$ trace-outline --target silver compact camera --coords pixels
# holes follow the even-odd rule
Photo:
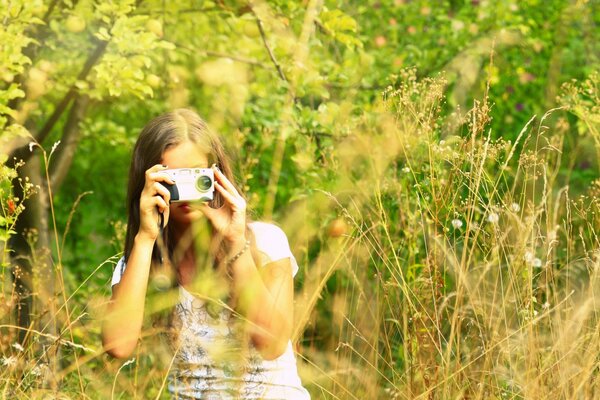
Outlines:
[[[186,201],[195,202],[207,202],[213,200],[214,192],[214,171],[210,168],[180,168],[178,169],[168,169],[160,172],[168,174],[175,183],[172,185],[165,182],[160,182],[169,190],[171,197],[170,202],[182,202]]]

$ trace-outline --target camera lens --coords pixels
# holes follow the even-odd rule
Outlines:
[[[212,179],[208,176],[204,175],[197,177],[196,184],[196,188],[200,191],[206,191],[210,189],[212,185]]]

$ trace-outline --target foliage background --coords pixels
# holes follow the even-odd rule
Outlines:
[[[508,328],[517,313],[516,333],[532,327],[523,310],[543,312],[542,304],[566,305],[570,286],[562,280],[541,279],[526,261],[520,270],[506,273],[515,290],[502,299],[503,312],[477,311],[478,302],[489,305],[486,295],[473,295],[471,284],[464,283],[468,299],[461,303],[461,275],[448,259],[470,248],[474,256],[458,263],[470,273],[502,259],[509,256],[545,261],[544,276],[591,257],[598,222],[591,213],[598,170],[598,88],[600,3],[580,0],[367,1],[239,2],[235,1],[2,1],[0,109],[4,169],[2,175],[3,278],[2,351],[5,366],[3,396],[41,396],[48,391],[71,397],[156,396],[164,376],[150,352],[141,350],[134,363],[123,366],[100,353],[99,321],[114,264],[123,245],[127,174],[132,146],[139,131],[154,115],[178,107],[193,107],[225,138],[237,161],[238,178],[246,190],[255,219],[274,219],[283,227],[302,266],[297,279],[297,337],[303,380],[315,398],[413,398],[417,397],[530,398],[532,389],[517,378],[561,364],[538,341],[539,359],[525,358],[523,369],[505,366],[509,372],[491,369],[502,357],[490,350],[479,355],[472,326],[480,326],[480,337],[502,325],[508,330],[478,345],[497,349],[515,336]],[[56,284],[49,292],[56,301],[57,328],[48,334],[67,340],[34,345],[30,334],[20,352],[14,310],[17,305],[12,273],[24,254],[7,239],[24,233],[15,225],[20,211],[24,217],[34,206],[11,211],[12,189],[17,192],[12,155],[29,156],[20,171],[41,187],[38,197],[52,197],[48,243],[34,244],[41,227],[30,237],[33,270],[45,253]],[[515,204],[512,211],[522,222],[516,229],[503,224],[497,231],[485,224]],[[551,216],[567,246],[544,254]],[[549,396],[577,397],[583,389],[569,386],[582,376],[575,374],[558,394],[545,382]],[[53,154],[46,167],[60,177],[45,191],[44,163],[34,164]],[[44,311],[33,308],[30,328],[44,332]],[[581,208],[557,204],[566,186],[570,199],[581,199]],[[70,102],[52,125],[47,122],[71,92]],[[524,238],[527,250],[500,239],[511,235]],[[580,287],[593,284],[592,273],[577,272]],[[595,360],[576,365],[585,372],[597,371]],[[48,365],[53,372],[36,382],[40,365]],[[546,186],[529,180],[528,174],[546,176]],[[59,358],[53,368],[47,352],[53,345]],[[557,330],[551,326],[535,331],[538,338]],[[596,381],[591,379],[585,393],[597,393]],[[449,314],[432,312],[446,303]],[[30,153],[31,134],[40,143]],[[479,175],[479,182],[463,174],[467,170]],[[589,344],[590,337],[582,334],[580,346]],[[466,365],[486,372],[469,374]],[[595,308],[586,308],[595,322]],[[547,147],[537,144],[546,135]]]

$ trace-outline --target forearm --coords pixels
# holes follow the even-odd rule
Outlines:
[[[233,296],[236,300],[236,310],[242,314],[248,321],[251,339],[264,358],[269,359],[275,358],[283,352],[291,336],[292,329],[291,314],[291,304],[290,292],[294,288],[285,288],[281,291],[278,285],[276,290],[271,291],[263,280],[251,255],[250,251],[247,251],[230,266],[233,280],[232,285]]]
[[[107,314],[102,327],[102,334],[103,346],[108,353],[118,358],[128,357],[134,350],[142,328],[146,293],[151,261],[152,250],[154,242],[146,238],[136,237],[134,245],[127,261],[127,266],[119,283],[113,287],[113,293],[107,308]]]

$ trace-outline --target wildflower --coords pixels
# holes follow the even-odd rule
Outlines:
[[[410,168],[409,167],[405,167],[401,170],[403,171],[401,172],[408,173],[410,172]]]
[[[542,264],[542,263],[541,259],[537,258],[534,258],[533,263],[532,261],[532,266],[536,268],[541,268]]]
[[[520,210],[520,205],[517,203],[512,203],[510,206],[511,211],[515,212],[519,212]]]
[[[12,199],[8,199],[7,202],[8,210],[8,214],[11,215],[15,212],[16,206],[15,208],[15,203]]]
[[[489,214],[487,219],[490,223],[494,224],[498,223],[499,219],[499,217],[497,213],[492,212],[492,213]]]
[[[48,371],[49,370],[47,365],[45,364],[42,364],[34,366],[30,372],[31,375],[36,376],[41,376],[45,375]]]
[[[463,226],[463,222],[459,219],[453,219],[451,222],[452,226],[456,229],[459,229]]]
[[[17,363],[17,358],[13,356],[9,356],[11,357],[2,357],[2,362],[3,366],[5,366],[9,368],[14,367]]]
[[[24,350],[24,349],[21,344],[17,343],[13,343],[15,344],[12,344],[12,347],[21,352],[25,351]]]

